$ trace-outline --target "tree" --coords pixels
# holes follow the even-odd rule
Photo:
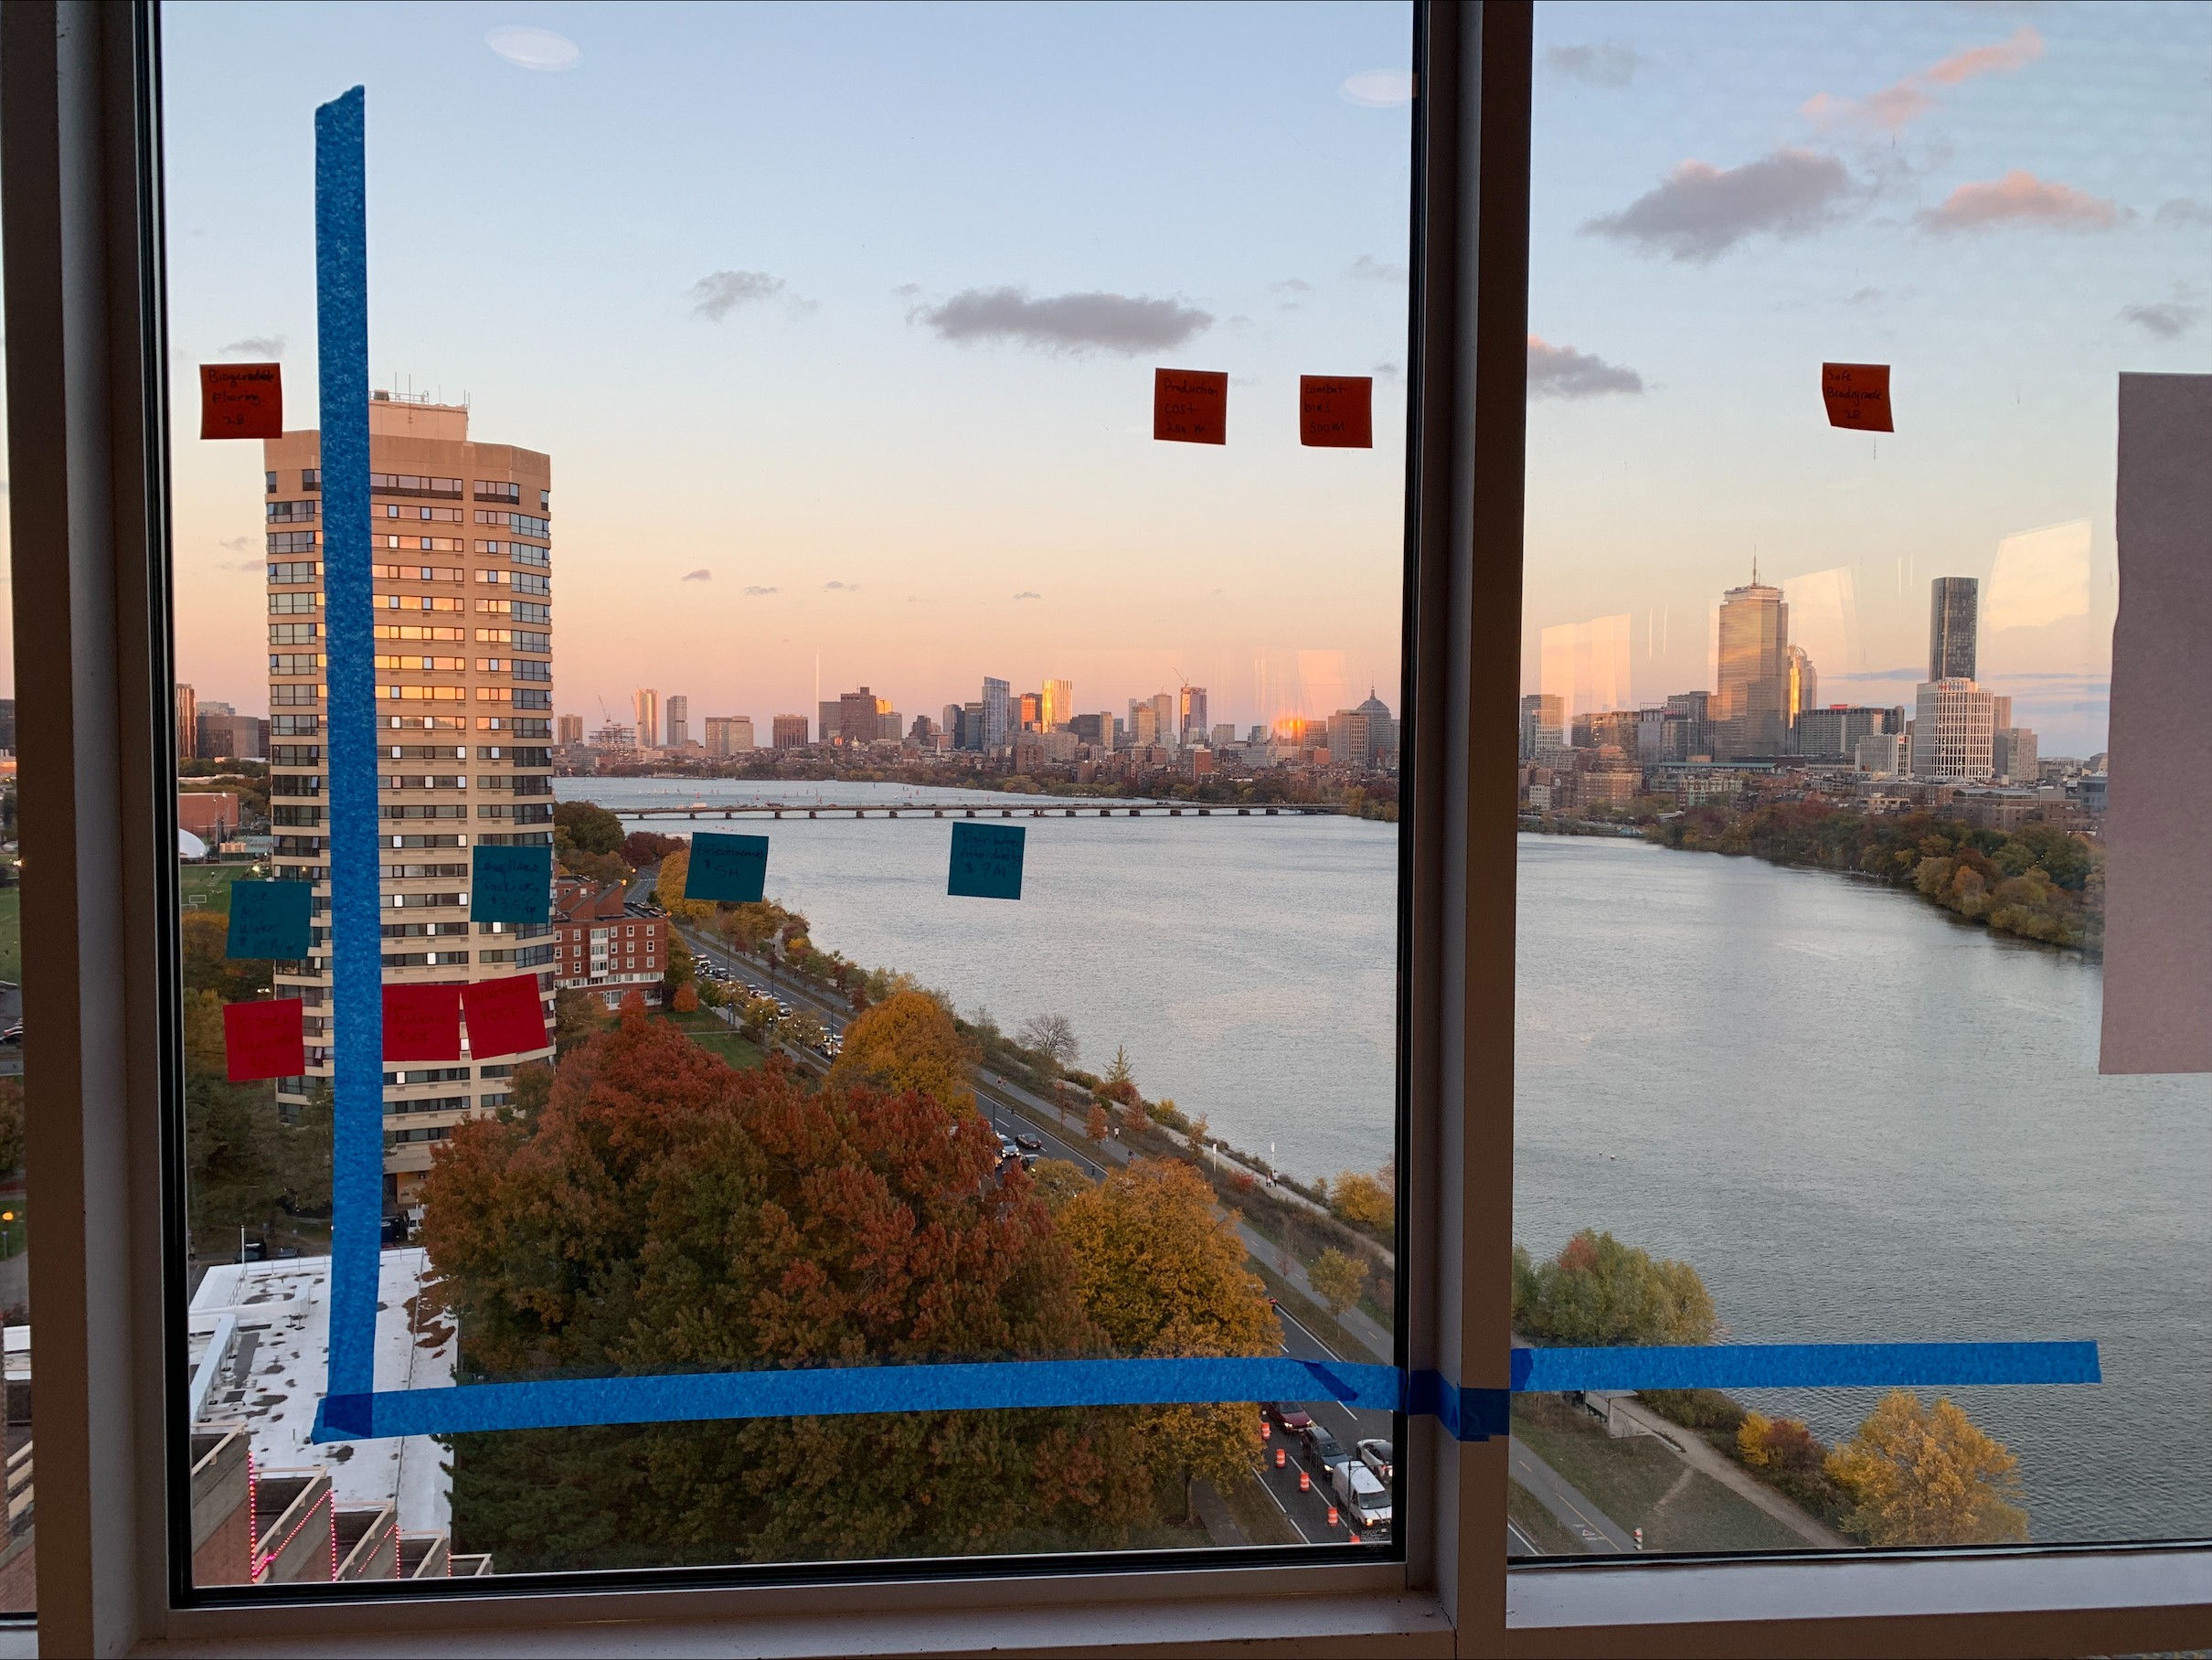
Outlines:
[[[1694,1268],[1677,1261],[1655,1261],[1642,1250],[1623,1245],[1610,1234],[1585,1229],[1575,1235],[1554,1261],[1534,1268],[1525,1249],[1516,1246],[1514,1261],[1515,1326],[1532,1337],[1568,1346],[1694,1345],[1712,1342],[1719,1326],[1710,1296]]]
[[[589,801],[557,802],[552,809],[557,849],[563,840],[583,853],[612,856],[620,851],[626,836],[618,816]]]
[[[676,988],[672,1000],[672,1006],[675,1012],[682,1014],[697,1012],[701,1006],[699,995],[691,981],[686,980]]]
[[[1028,1171],[1029,1179],[1039,1200],[1056,1216],[1070,1198],[1096,1186],[1080,1167],[1069,1161],[1040,1157]]]
[[[24,1158],[25,1119],[24,1114],[25,1093],[21,1076],[0,1077],[0,1178],[10,1177],[22,1168]]]
[[[1370,1272],[1369,1264],[1363,1259],[1351,1256],[1333,1245],[1324,1250],[1307,1272],[1311,1284],[1333,1314],[1340,1316],[1359,1301]]]
[[[1334,1208],[1346,1220],[1360,1226],[1387,1229],[1394,1226],[1395,1204],[1392,1194],[1377,1177],[1346,1170],[1332,1185]]]
[[[1133,1101],[1123,1109],[1123,1126],[1132,1137],[1142,1135],[1151,1127],[1151,1121],[1141,1101]]]
[[[180,917],[180,952],[186,991],[209,993],[220,1003],[246,1002],[267,995],[272,986],[272,964],[267,960],[250,961],[231,960],[227,957],[228,918],[205,910],[184,911]]]
[[[558,1052],[564,1053],[601,1027],[606,1022],[607,1011],[602,1000],[595,994],[580,988],[560,988],[556,991],[554,1035]]]
[[[1246,1267],[1246,1250],[1232,1218],[1217,1211],[1211,1189],[1196,1173],[1180,1161],[1136,1159],[1063,1203],[1056,1218],[1058,1233],[1073,1260],[1082,1306],[1120,1356],[1216,1357],[1276,1353],[1274,1324],[1262,1284]],[[1243,1406],[1153,1409],[1143,1419],[1144,1434],[1160,1455],[1184,1472],[1186,1516],[1191,1480],[1203,1477],[1222,1484],[1240,1475],[1258,1449],[1257,1415]]]
[[[1853,1506],[1844,1521],[1845,1530],[1875,1546],[1961,1545],[2023,1541],[2028,1537],[2016,1456],[1973,1424],[1960,1408],[1943,1397],[1926,1409],[1913,1392],[1900,1389],[1887,1395],[1849,1442],[1826,1459],[1826,1473],[1849,1497]]]
[[[460,1327],[465,1374],[491,1378],[1102,1354],[1106,1339],[1084,1311],[1071,1256],[1026,1179],[994,1180],[999,1147],[987,1124],[912,1091],[888,1094],[861,1082],[809,1089],[783,1064],[737,1074],[672,1027],[633,1010],[561,1061],[549,1101],[532,1123],[478,1120],[459,1127],[426,1181],[423,1239]],[[1159,1482],[1133,1410],[909,1412],[454,1436],[456,1535],[520,1568],[778,1560],[1108,1546],[1156,1516]]]
[[[1101,1143],[1107,1139],[1111,1128],[1107,1112],[1102,1105],[1093,1103],[1090,1109],[1087,1121],[1086,1131],[1087,1138],[1095,1143]]]
[[[1025,1048],[1043,1055],[1058,1068],[1074,1064],[1079,1057],[1079,1048],[1071,1022],[1063,1015],[1041,1014],[1026,1023],[1016,1039]]]
[[[663,859],[674,852],[687,849],[688,844],[684,838],[643,830],[634,830],[625,835],[618,850],[624,862],[634,867],[643,867]]]
[[[950,1110],[972,1112],[974,1106],[972,1072],[977,1057],[941,1005],[925,993],[900,992],[856,1016],[845,1028],[844,1046],[831,1071],[830,1081],[842,1087],[863,1081],[890,1091],[919,1091]]]
[[[689,899],[683,897],[687,879],[688,845],[661,859],[655,880],[656,901],[675,919],[696,922],[705,921],[714,917],[718,907],[713,901]],[[669,932],[672,940],[675,938],[673,928]]]
[[[666,961],[664,972],[664,986],[672,994],[695,983],[697,972],[695,958],[681,936],[673,928],[667,931]],[[693,1006],[697,1006],[696,997]]]
[[[1126,1102],[1136,1095],[1133,1069],[1123,1047],[1117,1046],[1114,1057],[1104,1076],[1101,1088],[1101,1093],[1116,1101]]]

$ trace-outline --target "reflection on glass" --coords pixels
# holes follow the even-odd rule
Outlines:
[[[316,1443],[333,1322],[334,966],[361,946],[333,935],[331,574],[366,559],[373,589],[380,959],[386,1009],[376,1382],[383,1393],[912,1364],[1233,1357],[1395,1362],[1395,942],[1410,79],[1403,5],[1185,13],[886,11],[854,19],[738,6],[576,16],[572,34],[471,23],[467,12],[173,7],[165,25],[172,336],[199,359],[282,363],[285,428],[261,442],[175,442],[178,660],[198,689],[178,750],[197,835],[185,864],[195,1582],[205,1586],[956,1555],[1391,1544],[1393,1417],[1321,1399],[865,1412],[426,1431]],[[308,172],[312,111],[356,82],[367,89],[370,546],[331,540]],[[223,920],[240,880],[311,887],[311,935],[297,956],[231,959]],[[1227,444],[1154,442],[1155,368],[1228,377]],[[1372,446],[1301,444],[1299,382],[1324,374],[1372,395]],[[300,1005],[297,1067],[239,1079],[223,1011]],[[481,852],[548,849],[545,920],[484,919]],[[767,838],[758,895],[707,891],[697,832]],[[968,825],[1022,835],[1021,865],[953,885],[947,842]],[[1159,111],[1196,76],[1217,90],[1225,142],[1199,160]],[[519,1032],[496,1036],[475,999],[520,978]],[[240,116],[239,78],[294,90]]]
[[[2099,1077],[2117,371],[2191,367],[2192,277],[2212,250],[2202,9],[2055,14],[1993,27],[1961,11],[1552,5],[1538,10],[1520,890],[1515,1323],[1528,1343],[1587,1346],[2094,1338],[2105,1380],[2093,1386],[1597,1391],[1515,1401],[1512,1550],[1535,1555],[2189,1538],[2212,1528],[2212,1414],[2173,1384],[2205,1367],[2212,1097],[2202,1077]],[[1819,397],[1824,362],[1888,365],[1896,432],[1833,429]],[[1560,662],[1592,611],[1626,614],[1621,693],[1595,696]],[[1708,635],[1668,624],[1708,611]]]

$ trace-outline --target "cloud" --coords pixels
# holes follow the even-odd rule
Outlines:
[[[239,354],[251,359],[266,360],[281,358],[287,337],[280,334],[271,335],[246,336],[220,347],[221,354]]]
[[[1370,69],[1349,76],[1338,88],[1339,97],[1351,103],[1372,108],[1394,107],[1410,101],[1414,91],[1412,73],[1406,69]]]
[[[973,341],[1011,340],[1056,354],[1081,356],[1097,349],[1132,356],[1180,346],[1208,328],[1215,320],[1209,313],[1170,300],[1090,291],[1033,298],[1023,288],[1003,286],[963,290],[936,307],[918,306],[909,318],[927,323],[941,339],[962,345]]]
[[[548,30],[525,27],[502,27],[488,31],[484,38],[492,51],[504,59],[524,69],[545,72],[564,71],[574,68],[580,59],[580,48],[568,37]]]
[[[1636,70],[1650,60],[1632,48],[1613,42],[1597,46],[1558,46],[1547,48],[1544,56],[1547,68],[1568,78],[1601,87],[1614,88],[1629,86]]]
[[[1406,268],[1398,264],[1378,261],[1371,255],[1363,254],[1357,258],[1348,269],[1347,274],[1356,279],[1384,282],[1401,282],[1407,281],[1408,273]]]
[[[1947,232],[2013,225],[2038,226],[2068,230],[2111,229],[2122,213],[2111,200],[2093,197],[2063,184],[2042,181],[2025,170],[2014,169],[1996,181],[1962,183],[1938,208],[1921,210],[1914,218],[1926,229]]]
[[[2154,217],[2157,223],[2164,225],[2212,225],[2212,205],[2189,197],[2176,197],[2159,206]]]
[[[1372,366],[1371,373],[1376,378],[1388,382],[1394,383],[1398,379],[1400,373],[1399,366],[1395,361],[1384,360]]]
[[[702,581],[710,581],[713,574],[709,569],[702,568],[686,574],[680,580],[685,582]]]
[[[1820,671],[1819,677],[1822,681],[1876,682],[1905,680],[1919,681],[1925,676],[1926,665],[1920,664],[1888,669],[1851,672],[1833,672],[1824,669]]]
[[[687,293],[693,303],[693,315],[718,323],[732,311],[743,305],[774,299],[785,293],[784,281],[763,272],[727,270],[711,272],[694,284]]]
[[[824,583],[823,587],[824,591],[835,591],[856,592],[859,591],[859,585],[856,583],[849,583],[834,580]]]
[[[1658,186],[1620,211],[1590,220],[1581,228],[1585,232],[1607,236],[1679,261],[1708,262],[1746,239],[1763,232],[1784,238],[1806,234],[1829,222],[1859,187],[1836,156],[1799,148],[1787,148],[1730,170],[1692,159],[1677,165]]]
[[[250,535],[221,539],[218,545],[237,554],[244,554],[254,548],[258,539]]]
[[[1581,399],[1614,393],[1641,395],[1645,388],[1641,377],[1634,369],[1608,363],[1595,356],[1568,346],[1553,346],[1533,334],[1528,336],[1527,382],[1530,398]]]
[[[1313,285],[1299,278],[1290,278],[1270,284],[1271,292],[1281,293],[1309,293],[1313,292]]]
[[[2198,307],[2175,302],[2143,304],[2129,304],[2120,314],[2121,319],[2133,324],[2154,337],[2162,340],[2172,340],[2189,331],[2203,314]]]
[[[1895,133],[1935,107],[1937,101],[1934,89],[1953,87],[1986,74],[2015,72],[2043,56],[2043,40],[2034,27],[2023,24],[2007,41],[1963,49],[1858,101],[1821,91],[1801,107],[1801,114],[1822,127],[1851,124]]]
[[[778,588],[771,586],[749,585],[741,591],[746,597],[760,597],[776,594],[780,591]]]
[[[1013,595],[1014,601],[1037,601],[1041,600],[1041,594],[1033,591],[1023,591]]]

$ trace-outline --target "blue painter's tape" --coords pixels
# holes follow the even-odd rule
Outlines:
[[[552,848],[543,845],[516,846],[477,846],[473,853],[470,915],[472,922],[497,922],[542,925],[549,920],[552,878]]]
[[[1515,1349],[1513,1356],[1512,1386],[1515,1392],[1606,1389],[1878,1387],[1949,1387],[2030,1384],[2092,1384],[2101,1381],[2097,1344],[2082,1342],[1723,1345],[1691,1346]]]
[[[844,1367],[477,1385],[325,1399],[318,1415],[314,1441],[627,1423],[951,1410],[1311,1400],[1329,1397],[1363,1410],[1397,1411],[1401,1402],[1400,1373],[1393,1367],[1265,1358],[1052,1361]]]
[[[962,820],[952,825],[948,895],[1019,900],[1021,893],[1026,832],[1023,826],[973,824]]]
[[[306,882],[286,881],[236,881],[231,884],[225,955],[232,959],[302,959],[309,955],[312,946],[312,887]]]
[[[684,899],[736,903],[757,903],[762,900],[770,839],[764,835],[699,832],[693,835],[687,858]]]
[[[1510,1391],[1503,1389],[1457,1388],[1437,1372],[1425,1370],[1411,1374],[1405,1410],[1411,1416],[1434,1416],[1446,1433],[1462,1442],[1484,1441],[1510,1433]]]
[[[381,922],[370,522],[364,90],[357,87],[315,110],[315,250],[325,626],[333,996],[334,1172],[329,1393],[339,1398],[372,1391],[382,1185]]]

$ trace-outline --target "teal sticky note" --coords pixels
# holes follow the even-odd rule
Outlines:
[[[770,838],[763,835],[698,832],[691,837],[684,899],[754,904],[762,900]]]
[[[549,920],[549,895],[552,878],[552,851],[548,846],[477,846],[473,851],[470,908],[471,921],[544,924]]]
[[[957,822],[952,825],[949,895],[1019,900],[1021,889],[1026,829],[1022,826]]]
[[[231,959],[303,959],[311,953],[312,885],[303,881],[234,881],[231,886],[226,953]]]

